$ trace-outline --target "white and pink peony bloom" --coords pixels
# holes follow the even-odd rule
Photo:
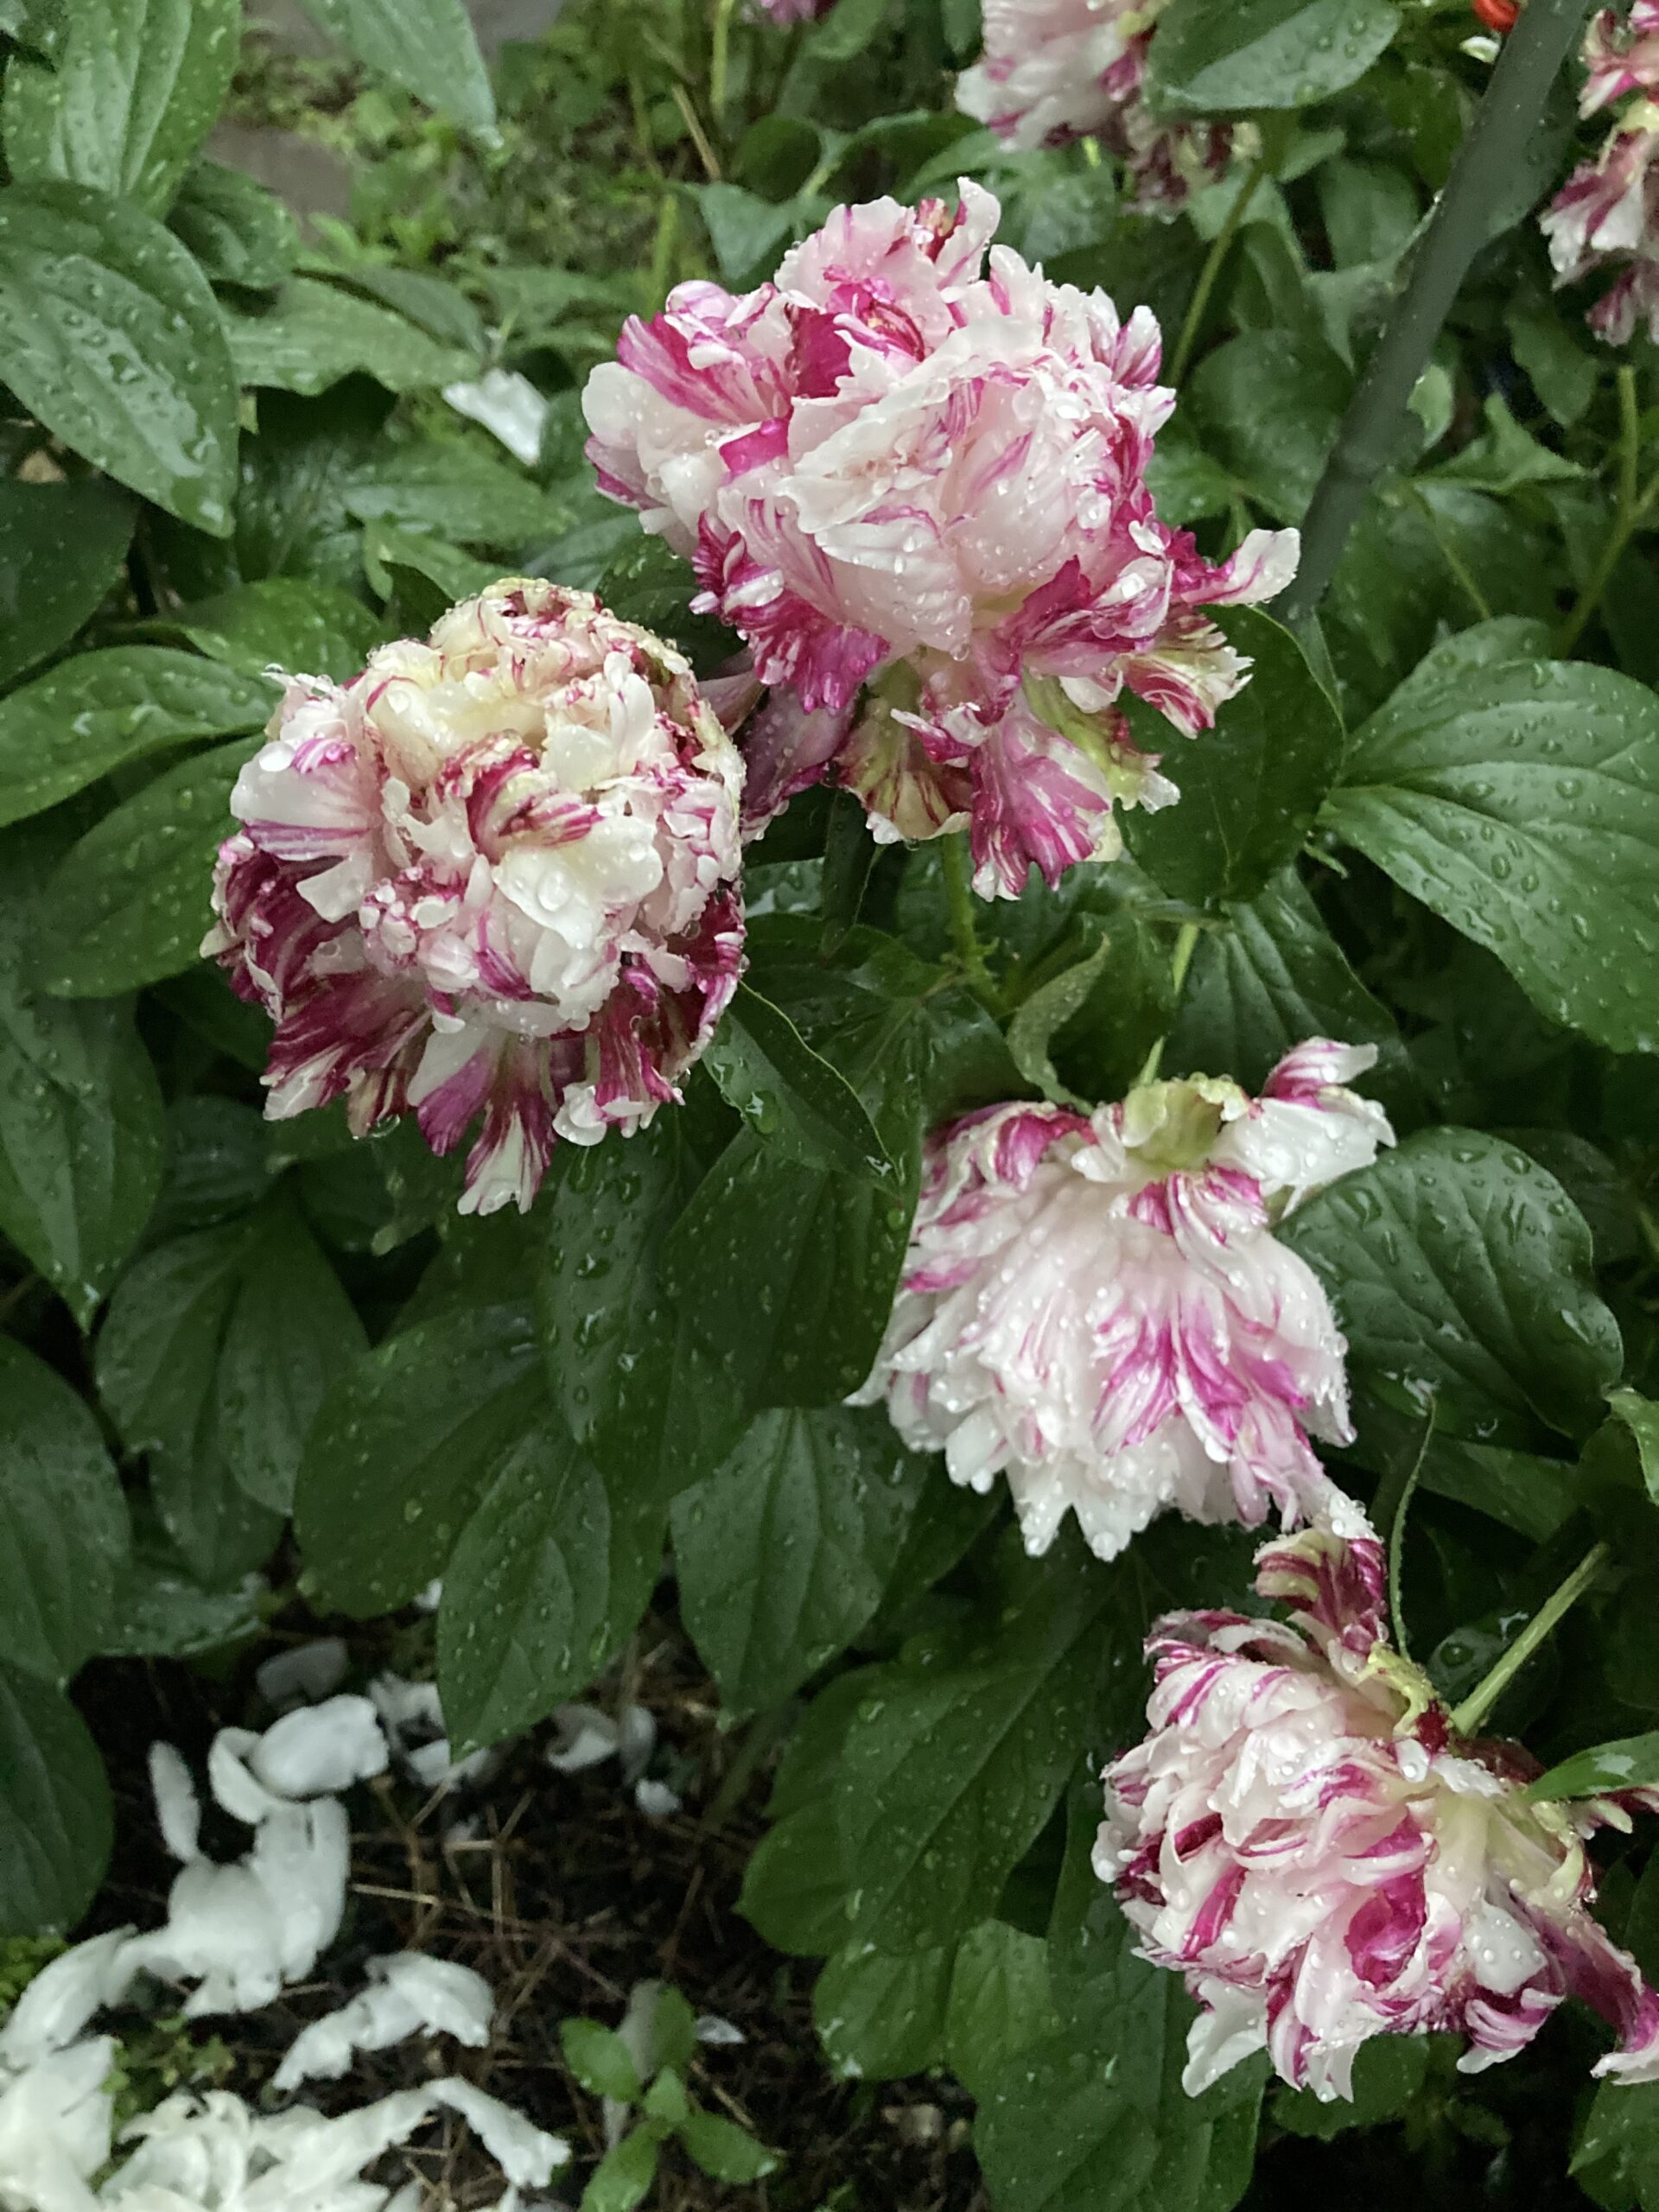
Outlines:
[[[558,1136],[584,1145],[645,1123],[705,1046],[741,971],[744,929],[738,880],[741,760],[676,651],[579,594],[536,581],[506,581],[445,614],[429,639],[383,646],[349,685],[294,677],[260,752],[241,772],[231,804],[243,830],[222,847],[213,887],[216,925],[202,948],[226,965],[238,992],[273,1016],[267,1114],[280,1119],[343,1096],[355,1133],[410,1110],[434,1151],[449,1152],[482,1117],[467,1160],[464,1211],[531,1204]]]
[[[1016,149],[1028,150],[1057,145],[1082,136],[1095,136],[1127,164],[1134,200],[1142,206],[1178,206],[1197,183],[1224,174],[1233,155],[1235,133],[1229,125],[1172,124],[1154,114],[1144,96],[1148,51],[1164,0],[985,0],[983,58],[957,83],[957,106]]]
[[[1540,1770],[1517,1745],[1458,1739],[1427,1680],[1390,1646],[1384,1624],[1386,1571],[1382,1547],[1352,1507],[1348,1534],[1318,1528],[1268,1544],[1257,1556],[1257,1591],[1293,1604],[1292,1624],[1222,1611],[1175,1614],[1157,1624],[1147,1646],[1156,1673],[1147,1739],[1105,1769],[1106,1814],[1093,1854],[1153,1962],[1183,1974],[1202,2011],[1190,2034],[1185,2086],[1195,2095],[1249,2055],[1265,2047],[1282,2078],[1328,2101],[1349,2096],[1354,2055],[1374,2035],[1440,2030],[1466,2035],[1465,2072],[1513,2057],[1567,1994],[1586,2000],[1618,2030],[1618,2045],[1594,2069],[1629,2082],[1659,2079],[1659,1997],[1588,1911],[1594,1888],[1582,1842],[1599,1824],[1630,1824],[1624,1802],[1529,1802],[1522,1792]]]
[[[1233,1084],[1201,1078],[1147,1084],[1090,1116],[1047,1104],[1010,1104],[968,1116],[933,1138],[905,1274],[885,1344],[860,1402],[883,1399],[907,1445],[944,1451],[951,1478],[982,1491],[1006,1474],[1028,1551],[1041,1553],[1072,1510],[1091,1549],[1109,1559],[1167,1508],[1201,1521],[1260,1523],[1272,1504],[1290,1524],[1338,1497],[1306,1436],[1351,1441],[1342,1339],[1320,1283],[1271,1230],[1294,1205],[1373,1158],[1393,1136],[1382,1109],[1343,1086],[1373,1061],[1375,1051],[1312,1040],[1282,1060],[1255,1100]]]
[[[1274,597],[1294,572],[1296,534],[1255,531],[1219,566],[1158,518],[1146,479],[1154,439],[1175,401],[1158,383],[1160,333],[1145,308],[1122,324],[1107,296],[1052,283],[1003,247],[984,257],[1001,212],[993,196],[964,181],[959,207],[880,201],[837,210],[818,233],[786,256],[774,280],[741,299],[707,282],[681,285],[656,320],[626,325],[615,361],[595,369],[583,397],[601,485],[696,565],[705,607],[741,632],[772,696],[752,736],[747,818],[762,823],[796,791],[828,775],[861,791],[878,836],[913,837],[968,826],[982,894],[1018,894],[1033,862],[1053,881],[1068,865],[1120,849],[1113,804],[1166,804],[1177,793],[1134,745],[1116,703],[1127,687],[1190,735],[1207,728],[1249,675],[1206,610]]]
[[[1560,285],[1612,270],[1618,273],[1588,315],[1591,327],[1609,344],[1625,345],[1641,322],[1659,340],[1659,0],[1637,0],[1627,17],[1605,9],[1592,18],[1586,35],[1584,57],[1588,74],[1580,108],[1586,118],[1624,102],[1598,157],[1577,168],[1540,219]]]

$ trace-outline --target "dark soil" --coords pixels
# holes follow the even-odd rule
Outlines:
[[[545,1728],[513,1746],[486,1784],[469,1793],[425,1797],[407,1778],[386,1777],[354,1792],[353,1887],[344,1930],[319,1976],[264,2012],[202,2023],[235,2054],[234,2086],[254,2099],[298,2028],[358,1992],[368,1957],[408,1948],[459,1960],[484,1974],[498,1993],[497,2030],[486,2050],[420,2039],[359,2060],[346,2083],[310,2083],[302,2095],[326,2111],[345,2108],[444,2072],[460,2071],[570,2141],[577,2158],[553,2185],[572,2204],[604,2146],[599,2102],[573,2082],[560,2055],[559,2022],[579,2013],[616,2025],[635,1981],[661,1977],[743,2032],[741,2045],[700,2047],[690,2084],[697,2101],[743,2123],[783,2158],[779,2171],[747,2189],[706,2180],[675,2147],[665,2152],[654,2204],[663,2212],[752,2207],[763,2212],[984,2212],[969,2139],[971,2103],[948,2079],[867,2085],[832,2078],[811,2025],[812,1962],[783,1959],[736,1912],[744,1866],[759,1830],[768,1778],[757,1774],[716,1825],[707,1818],[741,1744],[717,1729],[715,1694],[675,1629],[650,1620],[594,1703],[636,1700],[654,1713],[660,1734],[653,1764],[686,1798],[685,1812],[657,1821],[639,1813],[613,1761],[566,1777],[544,1763]],[[148,1745],[159,1735],[178,1745],[199,1776],[217,1726],[266,1722],[251,1677],[268,1643],[219,1678],[175,1662],[110,1663],[87,1670],[79,1700],[106,1755],[116,1796],[116,1859],[87,1928],[159,1922],[174,1871],[156,1833],[146,1770]],[[456,2121],[393,2163],[419,2173],[439,2202],[481,2207],[500,2196],[499,2173]],[[429,1625],[327,1624],[353,1643],[353,1686],[385,1664],[430,1675]],[[227,1859],[245,1847],[245,1830],[208,1823],[206,1847]],[[300,1620],[290,1641],[320,1632]]]

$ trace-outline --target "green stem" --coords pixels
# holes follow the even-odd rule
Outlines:
[[[731,26],[735,7],[735,0],[716,0],[712,35],[709,76],[709,103],[715,132],[724,134]]]
[[[1434,1404],[1430,1401],[1416,1450],[1408,1459],[1400,1459],[1384,1477],[1373,1503],[1373,1522],[1387,1548],[1389,1610],[1395,1649],[1408,1661],[1411,1655],[1403,1609],[1402,1586],[1404,1536],[1411,1503],[1422,1474],[1434,1428]]]
[[[1241,184],[1227,215],[1209,251],[1179,334],[1170,371],[1170,383],[1179,388],[1183,382],[1201,332],[1205,310],[1231,247],[1243,227],[1249,208],[1271,171],[1265,156],[1254,162]]]
[[[1471,1737],[1497,1704],[1510,1684],[1578,1599],[1591,1587],[1611,1554],[1609,1544],[1599,1542],[1541,1607],[1478,1686],[1450,1717],[1452,1731],[1460,1737]]]
[[[1560,657],[1570,656],[1601,603],[1619,561],[1636,532],[1659,499],[1659,475],[1643,490],[1638,489],[1641,428],[1635,371],[1623,365],[1618,372],[1621,424],[1614,523],[1592,575],[1558,636],[1555,645]]]
[[[1297,577],[1274,607],[1279,620],[1294,628],[1314,616],[1376,477],[1400,454],[1408,429],[1408,402],[1474,258],[1491,237],[1491,209],[1523,161],[1552,86],[1589,10],[1590,0],[1529,0],[1504,46],[1476,116],[1344,422],[1305,519],[1301,562]]]
[[[997,993],[976,931],[967,832],[950,832],[939,840],[942,869],[952,941],[958,963],[975,993],[995,1016],[1000,1012]]]
[[[1173,993],[1177,1010],[1198,938],[1198,925],[1190,922],[1180,925],[1171,963]],[[1158,1077],[1167,1037],[1167,1033],[1154,1042],[1136,1079],[1137,1086],[1154,1082]]]

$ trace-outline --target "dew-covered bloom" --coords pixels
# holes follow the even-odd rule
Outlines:
[[[1177,206],[1198,183],[1224,173],[1233,153],[1234,131],[1225,125],[1172,124],[1152,112],[1144,95],[1149,48],[1164,0],[985,0],[983,58],[957,83],[957,105],[1017,149],[1030,150],[1060,144],[1080,136],[1096,136],[1128,165],[1133,196],[1142,206]]]
[[[1291,1624],[1217,1611],[1172,1615],[1155,1625],[1147,1648],[1156,1675],[1147,1739],[1106,1768],[1106,1815],[1093,1854],[1153,1962],[1182,1973],[1201,2010],[1190,2035],[1185,2086],[1197,2094],[1243,2058],[1265,2047],[1282,2078],[1328,2101],[1349,2096],[1354,2054],[1374,2035],[1448,2030],[1466,2035],[1465,2072],[1513,2057],[1567,1994],[1586,2000],[1617,2029],[1618,2043],[1594,2070],[1628,2082],[1659,2079],[1659,1998],[1592,1916],[1592,1882],[1583,1840],[1604,1821],[1629,1826],[1628,1802],[1649,1802],[1642,1792],[1584,1803],[1529,1802],[1523,1791],[1541,1770],[1517,1745],[1459,1739],[1427,1679],[1390,1646],[1384,1622],[1385,1570],[1382,1548],[1351,1505],[1345,1529],[1314,1528],[1268,1544],[1257,1556],[1258,1592],[1292,1604]]]
[[[354,1134],[410,1110],[435,1152],[448,1153],[482,1119],[467,1161],[464,1211],[530,1205],[558,1136],[584,1145],[645,1123],[700,1052],[734,988],[743,959],[737,829],[742,764],[677,652],[578,593],[525,579],[505,582],[445,614],[426,641],[386,645],[349,685],[295,677],[231,803],[243,830],[221,848],[213,893],[217,924],[203,946],[274,1020],[267,1114],[283,1118],[343,1096]]]
[[[1586,118],[1617,107],[1612,130],[1595,159],[1577,168],[1541,219],[1560,284],[1614,270],[1614,281],[1589,313],[1590,327],[1611,344],[1625,345],[1643,321],[1659,338],[1659,0],[1637,0],[1627,17],[1605,9],[1591,19],[1583,53],[1587,73],[1580,108]]]
[[[1260,1523],[1273,1504],[1288,1524],[1330,1504],[1335,1493],[1306,1437],[1351,1441],[1342,1337],[1317,1278],[1272,1232],[1290,1207],[1373,1158],[1393,1135],[1381,1109],[1344,1086],[1374,1061],[1375,1050],[1312,1040],[1286,1057],[1254,1100],[1231,1082],[1199,1078],[1147,1084],[1090,1116],[1051,1104],[1008,1104],[968,1116],[935,1135],[893,1322],[862,1402],[885,1397],[895,1426],[912,1449],[943,1449],[952,1479],[982,1491],[1007,1475],[1028,1551],[1046,1549],[1070,1510],[1095,1553],[1110,1559],[1166,1508],[1201,1521]]]
[[[1123,323],[1106,295],[1051,283],[1006,247],[985,254],[1001,212],[993,196],[964,181],[959,206],[884,200],[840,209],[757,290],[740,298],[708,282],[677,287],[661,316],[626,326],[616,360],[595,369],[584,398],[600,483],[696,566],[703,607],[741,632],[772,696],[751,735],[747,817],[762,822],[796,791],[828,775],[861,793],[878,836],[913,838],[968,826],[982,894],[1018,894],[1033,862],[1053,881],[1067,866],[1120,849],[1113,804],[1166,804],[1176,792],[1134,744],[1116,703],[1127,688],[1189,735],[1206,728],[1249,674],[1207,610],[1272,597],[1294,573],[1295,533],[1255,531],[1219,566],[1159,519],[1146,479],[1155,437],[1175,401],[1158,383],[1160,333],[1145,308]]]

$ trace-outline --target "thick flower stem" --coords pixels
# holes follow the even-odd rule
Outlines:
[[[1556,77],[1589,10],[1590,0],[1529,0],[1494,68],[1491,81],[1410,266],[1408,275],[1343,423],[1303,524],[1303,553],[1299,574],[1273,609],[1281,620],[1294,627],[1312,619],[1324,597],[1376,478],[1402,452],[1408,428],[1409,400],[1474,257],[1490,238],[1491,208],[1522,159]]]
[[[1556,651],[1564,658],[1573,652],[1605,595],[1618,563],[1634,535],[1659,501],[1659,475],[1643,490],[1639,487],[1641,419],[1634,368],[1622,365],[1617,374],[1621,419],[1617,498],[1613,524],[1593,571],[1556,639]]]
[[[1507,1688],[1573,1605],[1592,1586],[1611,1553],[1609,1545],[1599,1542],[1541,1607],[1478,1686],[1450,1717],[1453,1732],[1463,1738],[1473,1735],[1497,1703]]]
[[[1178,387],[1183,383],[1201,333],[1204,319],[1215,285],[1257,193],[1271,171],[1265,156],[1253,162],[1241,183],[1224,221],[1211,244],[1184,321],[1170,368],[1170,382]]]
[[[939,840],[943,875],[952,941],[957,962],[972,989],[994,1016],[1000,1014],[1000,1001],[976,927],[967,833],[951,832]]]
[[[735,0],[715,0],[711,40],[709,80],[709,106],[715,132],[724,133],[729,60],[729,43]]]

